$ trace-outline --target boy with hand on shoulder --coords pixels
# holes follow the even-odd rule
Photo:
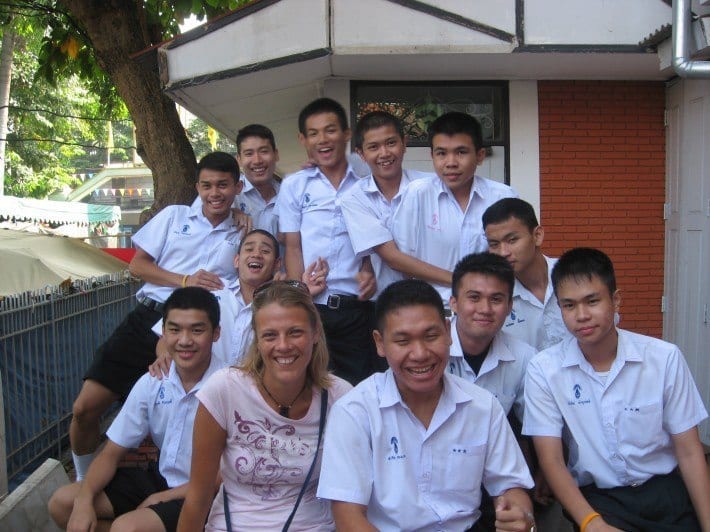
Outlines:
[[[84,480],[58,489],[49,501],[49,513],[58,525],[70,531],[105,530],[122,530],[168,532],[175,530],[190,474],[193,423],[198,404],[195,394],[220,365],[211,357],[212,344],[219,338],[219,306],[214,295],[201,287],[176,289],[164,304],[164,339],[174,362],[167,377],[161,381],[147,374],[143,375],[132,389],[123,407],[107,432],[108,441],[91,464]],[[118,468],[119,464],[131,448],[136,448],[149,435],[160,450],[159,468]]]
[[[572,336],[538,354],[529,364],[525,388],[525,411],[523,433],[532,436],[541,467],[557,499],[582,532],[618,530],[662,531],[710,531],[710,479],[697,425],[707,417],[707,412],[682,354],[676,346],[660,340],[616,328],[614,324],[620,301],[612,262],[602,251],[588,248],[575,248],[563,254],[553,269],[552,281],[565,324]],[[563,442],[569,450],[569,462],[564,461]]]
[[[360,177],[355,174],[346,157],[346,148],[351,135],[345,111],[339,103],[329,98],[320,98],[310,103],[301,110],[298,121],[299,140],[306,150],[308,158],[316,164],[287,177],[282,183],[277,202],[280,231],[284,237],[286,274],[289,279],[302,280],[303,275],[322,268],[325,263],[329,269],[326,288],[314,300],[320,313],[329,350],[331,367],[336,375],[355,384],[372,373],[372,363],[376,356],[371,334],[373,305],[370,300],[376,291],[376,282],[369,256],[358,259],[350,241],[341,206],[343,196],[359,184]]]
[[[544,229],[539,224],[532,205],[519,198],[504,198],[491,205],[483,214],[482,220],[489,251],[503,257],[511,263],[515,273],[515,283],[511,314],[504,326],[504,330],[541,350],[556,344],[567,334],[552,286],[551,275],[556,259],[545,256],[541,249],[544,237]]]
[[[375,111],[363,115],[356,126],[353,138],[355,150],[370,169],[370,174],[359,182],[343,199],[342,208],[350,239],[355,252],[360,257],[370,255],[377,280],[378,293],[393,282],[405,278],[405,272],[409,272],[412,276],[432,282],[450,283],[451,272],[432,266],[398,250],[392,234],[392,217],[401,200],[403,193],[412,181],[423,178],[436,179],[434,174],[403,169],[402,165],[406,149],[406,140],[401,122],[395,116],[383,111]]]
[[[413,182],[406,191],[394,216],[393,232],[397,246],[404,253],[415,257],[424,262],[450,272],[464,255],[487,250],[481,219],[482,214],[489,205],[504,197],[517,197],[517,192],[509,186],[475,175],[476,168],[483,162],[486,152],[483,142],[481,124],[472,116],[458,112],[451,112],[438,117],[428,128],[429,139],[433,164],[439,179],[433,180],[426,179]],[[446,283],[438,283],[434,285],[447,305],[451,294],[450,278]],[[415,272],[401,270],[409,276],[415,276]]]
[[[375,374],[357,386],[335,404],[328,419],[318,496],[332,501],[333,513],[338,530],[424,531],[432,529],[458,531],[469,529],[478,520],[482,483],[496,498],[496,524],[501,530],[534,531],[531,502],[525,491],[532,483],[526,464],[499,403],[490,393],[446,372],[451,341],[450,328],[440,296],[433,287],[418,279],[394,282],[382,292],[377,302],[375,339],[379,355],[385,357],[390,367],[387,372]]]

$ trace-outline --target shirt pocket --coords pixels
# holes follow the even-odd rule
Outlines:
[[[485,461],[486,445],[463,445],[451,444],[446,450],[442,458],[444,462],[440,469],[442,477],[439,486],[446,486],[447,490],[455,490],[467,494],[471,494],[480,488],[482,481],[482,474]]]
[[[658,435],[663,432],[662,422],[663,418],[663,410],[660,402],[643,405],[623,405],[620,413],[619,422],[619,440],[641,450],[655,447],[658,443]]]

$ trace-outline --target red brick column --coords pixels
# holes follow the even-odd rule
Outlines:
[[[663,292],[664,240],[663,206],[665,195],[665,134],[663,122],[665,91],[662,82],[570,81],[542,81],[538,83],[540,144],[541,223],[546,230],[544,248],[546,254],[557,256],[566,249],[577,246],[597,247],[609,254],[615,265],[618,283],[622,296],[621,327],[658,337],[662,335],[661,297]]]

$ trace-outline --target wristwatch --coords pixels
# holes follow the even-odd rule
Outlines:
[[[526,512],[526,514],[525,514],[529,524],[530,524],[529,532],[537,532],[537,529],[534,516],[532,512]]]

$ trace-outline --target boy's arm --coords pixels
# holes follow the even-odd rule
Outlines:
[[[549,485],[558,500],[579,526],[584,519],[595,511],[585,499],[568,470],[565,463],[561,438],[548,436],[533,436],[533,441],[539,462]],[[617,529],[606,524],[602,517],[596,517],[590,521],[586,528],[586,532],[607,531],[616,531]]]
[[[368,522],[366,514],[367,506],[354,503],[332,500],[331,507],[334,519],[338,532],[375,532],[378,530]]]
[[[429,282],[446,286],[450,286],[452,282],[452,274],[448,271],[420,260],[399,250],[393,239],[373,248],[376,253],[386,262],[389,267],[411,277],[417,278]]]
[[[500,495],[495,501],[496,521],[502,530],[520,530],[529,531],[534,524],[534,519],[532,503],[525,490],[518,488],[511,488]]]
[[[284,258],[287,277],[289,279],[301,280],[305,269],[303,259],[301,243],[301,237],[299,232],[284,232],[285,256]]]
[[[710,531],[710,478],[703,448],[699,438],[697,426],[684,432],[672,435],[672,439],[681,474],[689,494],[699,521],[704,532]]]
[[[129,270],[132,275],[152,284],[162,286],[174,287],[189,286],[200,286],[208,290],[216,290],[221,289],[223,285],[218,275],[204,270],[200,270],[186,274],[171,272],[160,267],[154,258],[141,248],[136,247],[136,252],[129,265]]]
[[[200,403],[195,418],[193,432],[193,446],[190,479],[178,523],[178,532],[202,530],[215,494],[215,480],[218,474],[221,457],[226,444],[226,432],[204,406]]]
[[[119,463],[129,450],[109,440],[91,464],[86,476],[83,481],[74,502],[74,507],[67,525],[67,530],[89,530],[96,526],[97,518],[95,506],[95,500],[115,475]]]

